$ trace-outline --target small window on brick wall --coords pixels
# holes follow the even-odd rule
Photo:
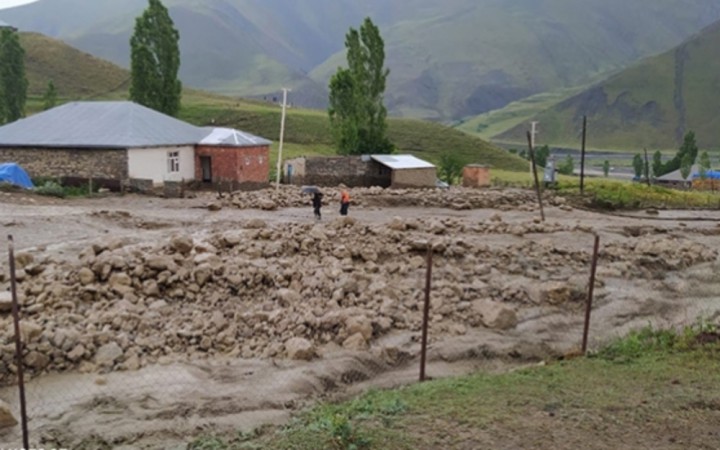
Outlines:
[[[178,173],[180,170],[179,151],[172,151],[168,153],[168,173]]]

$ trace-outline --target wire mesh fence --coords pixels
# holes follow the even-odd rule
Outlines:
[[[106,239],[94,241],[68,258],[58,258],[43,250],[19,251],[16,255],[30,441],[30,447],[57,448],[180,448],[193,437],[218,430],[251,429],[266,423],[280,423],[318,399],[352,394],[376,386],[385,387],[418,381],[419,377],[436,378],[481,369],[494,362],[517,365],[581,353],[595,233],[601,237],[589,347],[651,322],[660,327],[691,323],[701,316],[716,320],[715,298],[702,287],[716,283],[717,229],[711,221],[690,225],[655,217],[621,218],[579,211],[552,200],[544,222],[525,200],[496,209],[432,210],[358,208],[348,217],[296,220],[228,216],[224,222],[181,233],[146,235],[139,239]],[[0,374],[0,396],[14,417],[20,419],[11,317],[3,308]],[[0,441],[6,446],[22,446],[22,430],[16,426],[0,429]],[[426,298],[427,302],[427,355],[422,350]],[[5,263],[1,283],[8,288],[10,273]]]

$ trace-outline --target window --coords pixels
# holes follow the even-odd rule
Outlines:
[[[180,171],[179,152],[177,151],[168,152],[168,173],[177,173]]]

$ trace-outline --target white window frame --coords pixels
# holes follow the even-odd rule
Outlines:
[[[180,172],[180,151],[167,151],[168,173],[172,174]]]

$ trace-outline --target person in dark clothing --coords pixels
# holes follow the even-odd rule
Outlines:
[[[316,192],[313,196],[312,202],[314,214],[314,215],[317,221],[321,220],[321,216],[322,198],[323,194]]]
[[[340,212],[341,216],[347,216],[350,202],[350,196],[347,190],[343,189],[341,192],[341,207]]]

